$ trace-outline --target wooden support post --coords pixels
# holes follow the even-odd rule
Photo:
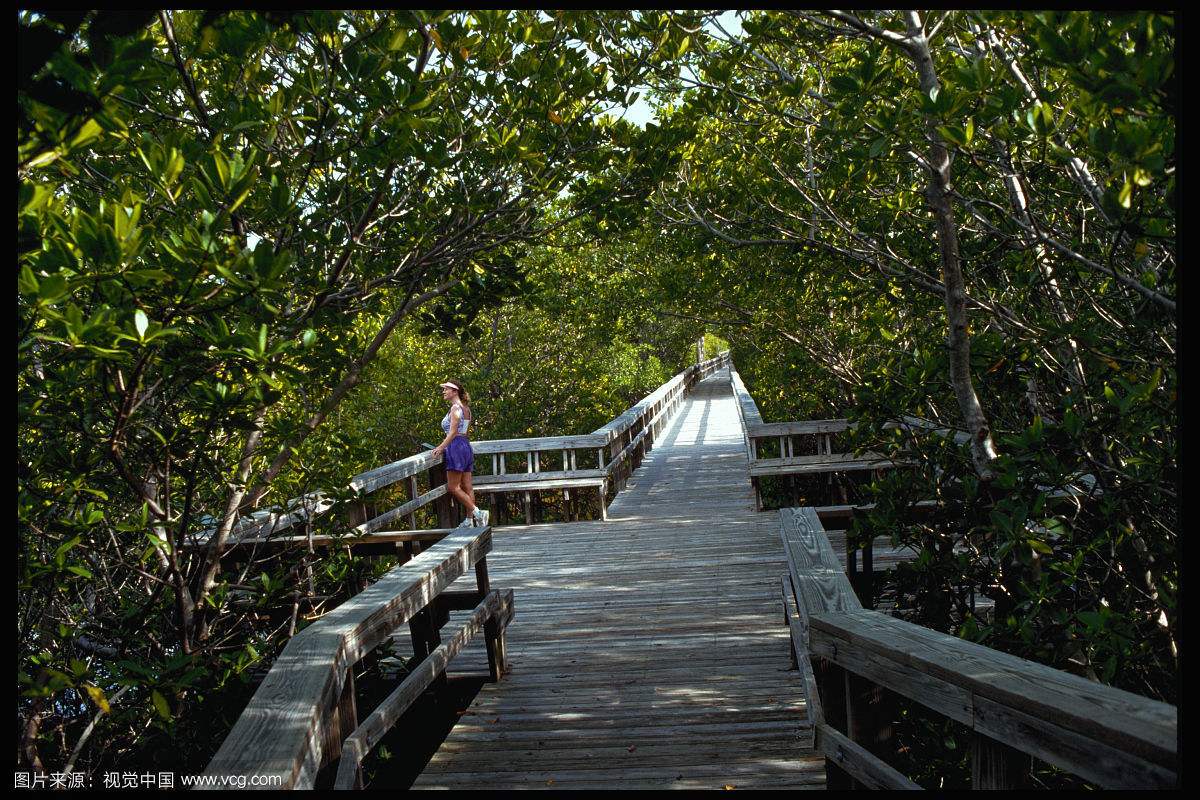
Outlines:
[[[438,527],[453,528],[457,526],[457,516],[455,512],[455,501],[448,492],[433,502],[438,522]],[[437,486],[445,485],[446,481],[444,464],[439,464],[429,468],[430,482],[431,489]]]
[[[408,623],[411,641],[415,657],[419,661],[425,658],[431,650],[428,645],[427,634],[427,624],[423,617],[428,613],[428,609],[423,609],[412,616]]]
[[[1032,767],[1032,760],[1030,756],[1005,744],[978,733],[972,733],[972,789],[1018,789],[1026,787]]]
[[[890,754],[892,746],[894,719],[894,697],[881,686],[845,670],[847,737],[881,759]],[[863,788],[856,781],[855,788]]]
[[[862,547],[862,573],[860,579],[862,587],[858,593],[860,601],[866,609],[874,609],[873,590],[873,536],[864,541]]]
[[[336,702],[328,709],[325,720],[322,763],[328,763],[340,757],[343,742],[358,727],[353,666],[349,666],[341,692]]]
[[[505,632],[495,617],[490,617],[484,624],[485,642],[491,679],[498,682],[507,669],[505,636]],[[490,589],[490,581],[486,558],[481,558],[475,565],[477,584],[480,596],[486,596]]]
[[[790,629],[791,621],[791,600],[788,595],[791,594],[791,581],[790,574],[785,572],[781,579],[782,609],[784,626]],[[791,636],[789,636],[787,644],[790,665],[790,669],[798,669],[799,665],[797,659],[794,644]]]
[[[857,560],[857,548],[853,534],[850,530],[845,530],[846,573],[852,588],[854,588],[856,595],[861,595],[860,588],[860,579]]]
[[[846,712],[846,687],[843,669],[832,662],[818,657],[813,657],[811,661],[821,705],[825,718],[825,723],[836,730],[845,732],[847,723]],[[826,788],[830,790],[843,790],[851,788],[852,781],[848,773],[827,757],[825,761],[826,771]]]
[[[425,628],[424,632],[427,643],[426,654],[431,653],[441,644],[440,629],[442,621],[441,616],[445,611],[437,605],[432,602],[424,611],[424,618],[423,623]],[[443,671],[434,681],[432,685],[436,690],[444,690],[448,685],[448,679]]]
[[[527,490],[523,492],[525,520],[527,525],[533,524],[532,507],[532,501],[531,492]],[[532,474],[535,470],[534,465],[535,453],[530,451],[527,455],[527,473]]]
[[[607,491],[607,479],[603,479],[598,489],[599,489],[599,504],[600,516],[602,521],[607,521],[606,497]]]
[[[416,475],[407,477],[407,487],[408,495],[407,500],[411,502],[417,498],[418,494],[418,485]],[[416,515],[415,508],[414,511],[408,515],[408,521],[410,530],[417,530]]]

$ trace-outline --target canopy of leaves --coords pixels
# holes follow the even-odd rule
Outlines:
[[[187,12],[19,12],[18,117],[18,659],[23,760],[62,765],[76,748],[86,769],[153,754],[160,736],[192,736],[196,771],[229,727],[243,681],[297,629],[296,592],[342,598],[381,567],[339,555],[293,563],[222,562],[219,540],[239,516],[418,451],[444,411],[436,384],[453,377],[467,384],[483,438],[585,433],[688,363],[702,334],[710,350],[725,340],[768,421],[848,416],[861,423],[848,447],[920,454],[920,467],[865,488],[876,509],[856,522],[852,536],[888,535],[918,555],[887,576],[885,592],[909,619],[1156,698],[1178,702],[1180,584],[1175,115],[1178,109],[1175,17],[1155,12],[739,12],[736,27],[712,12]],[[978,450],[885,429],[882,423],[908,413],[973,432],[959,357],[994,451],[981,471]],[[638,92],[649,92],[659,121],[642,129],[606,115]],[[931,786],[951,772],[924,757],[905,769]],[[908,722],[901,735],[930,746],[955,735]],[[182,545],[202,529],[216,530],[214,546],[185,553]],[[932,516],[915,517],[913,502],[939,500]],[[965,776],[961,746],[947,756]]]

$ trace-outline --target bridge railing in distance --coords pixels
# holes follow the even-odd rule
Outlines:
[[[827,788],[921,788],[886,762],[893,750],[894,699],[890,693],[903,695],[933,713],[957,721],[972,730],[973,788],[1019,788],[1026,783],[1035,757],[1103,788],[1165,788],[1178,786],[1177,709],[1172,706],[862,608],[813,508],[781,508],[780,527],[789,570],[782,580],[785,620],[790,629],[793,658],[801,673],[816,749],[826,757]]]
[[[340,757],[338,785],[347,788],[361,784],[359,770],[362,759],[420,694],[444,672],[447,664],[474,636],[484,633],[492,678],[497,681],[506,669],[505,630],[514,615],[513,591],[490,588],[485,557],[492,548],[492,528],[461,526],[425,552],[386,573],[381,579],[290,639],[204,773],[209,776],[277,776],[283,788],[312,788],[319,769]],[[362,724],[358,723],[353,676],[355,664],[408,621],[421,662]],[[453,609],[474,609],[466,624],[443,645],[438,630]],[[474,566],[478,590],[447,592],[446,588]]]
[[[889,458],[873,453],[835,452],[836,434],[857,429],[858,425],[845,418],[764,423],[753,399],[732,364],[730,370],[731,387],[737,402],[745,437],[751,482],[755,493],[756,510],[763,510],[760,477],[830,476],[848,472],[882,470],[912,465],[910,460]],[[884,429],[898,429],[914,434],[950,437],[959,445],[969,442],[970,433],[911,415],[902,415],[897,419],[883,424]],[[1099,493],[1092,475],[1082,474],[1073,477],[1071,484],[1061,489],[1046,488],[1048,499],[1074,499]],[[850,505],[843,496],[841,504],[817,506],[823,518],[836,516],[851,517],[852,510],[865,511],[872,505]],[[920,503],[919,506],[933,507],[934,503]]]
[[[694,365],[679,373],[650,394],[605,425],[594,431],[592,435],[603,438],[604,444],[599,452],[600,463],[604,467],[606,487],[611,486],[615,494],[623,490],[632,471],[638,467],[668,419],[673,415],[695,384],[729,364],[729,351],[723,351],[717,356]],[[602,495],[602,510],[606,504]]]
[[[663,426],[695,384],[728,364],[728,350],[718,356],[687,368],[592,434],[477,441],[471,443],[477,459],[491,458],[491,474],[474,474],[472,486],[477,498],[492,496],[493,524],[507,522],[502,515],[509,494],[523,496],[524,523],[533,524],[537,515],[536,493],[544,491],[562,491],[568,520],[579,517],[579,492],[597,492],[601,519],[606,519],[609,496],[623,489],[631,471],[639,464]],[[256,512],[239,521],[226,541],[229,548],[271,548],[301,545],[316,547],[353,546],[357,551],[411,557],[423,547],[444,537],[464,517],[460,506],[447,492],[443,457],[429,450],[353,476],[348,487],[361,496],[348,535],[321,535],[296,529],[335,507],[335,503],[320,491],[288,502],[284,507]],[[401,504],[380,512],[367,496],[398,485],[405,495]],[[417,512],[430,507],[436,520],[435,528],[420,528]],[[214,530],[201,531],[192,547],[207,547]],[[579,466],[586,459],[595,461],[597,467]]]
[[[764,423],[758,408],[735,368],[731,365],[730,380],[743,428],[751,483],[754,491],[756,511],[763,510],[760,478],[767,476],[817,476],[854,471],[883,469],[898,466],[897,462],[876,454],[834,453],[833,448],[833,435],[856,427],[846,419],[810,420],[775,423]],[[768,445],[777,445],[778,455],[763,457]]]

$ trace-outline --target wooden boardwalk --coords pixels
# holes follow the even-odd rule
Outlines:
[[[493,586],[515,589],[516,616],[507,633],[511,671],[501,682],[485,686],[414,784],[414,788],[483,789],[528,788],[825,788],[824,759],[813,752],[800,674],[789,667],[789,633],[783,622],[780,577],[786,570],[776,513],[755,513],[741,426],[725,370],[698,384],[609,510],[609,521],[498,528],[489,564]],[[464,656],[460,668],[484,661],[482,646]]]

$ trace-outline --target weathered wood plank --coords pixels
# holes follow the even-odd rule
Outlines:
[[[820,456],[805,456],[786,459],[757,459],[750,469],[750,477],[790,475],[816,475],[828,473],[884,469],[891,469],[909,465],[905,462],[881,458],[864,458],[856,457],[851,454],[829,454]]]
[[[370,493],[404,478],[416,475],[443,461],[441,455],[435,455],[429,450],[359,474],[350,479],[349,485],[352,489],[364,493]]]
[[[1105,747],[1112,751],[1108,760],[1123,763],[1126,770],[1138,759],[1147,763],[1140,775],[1164,777],[1175,770],[1177,710],[1172,706],[1111,687],[871,611],[860,611],[841,614],[816,614],[810,618],[810,638],[814,652],[830,653],[833,660],[850,665],[849,653],[870,654],[924,674],[950,691],[968,692],[972,698],[971,717],[965,722],[976,730],[1028,752],[1041,739],[1048,744],[1036,757],[1055,763],[1073,763],[1068,769],[1092,775],[1100,762],[1092,756],[1085,761],[1073,754],[1070,736],[1086,738],[1099,752]],[[905,695],[915,688],[889,677],[882,669],[874,679]],[[1013,739],[1012,727],[1021,726],[1022,737]],[[912,698],[924,703],[928,694]],[[1059,750],[1055,756],[1050,743]]]
[[[918,790],[922,788],[892,767],[827,724],[821,723],[816,726],[816,749],[847,772],[866,788],[873,789]]]
[[[347,738],[339,766],[334,788],[351,789],[360,781],[359,769],[362,760],[411,705],[433,682],[468,642],[482,631],[486,622],[499,617],[503,626],[511,620],[513,611],[513,590],[504,591],[494,590],[476,607],[467,621],[448,641],[431,652],[371,714]]]
[[[862,608],[830,543],[815,513],[812,508],[786,508],[779,511],[780,529],[802,625],[807,626],[809,617],[815,613]]]
[[[462,527],[404,565],[392,569],[377,582],[295,636],[284,649],[205,771],[206,775],[242,775],[253,774],[278,776],[286,788],[310,786],[318,769],[328,758],[322,744],[327,735],[329,711],[339,696],[349,668],[429,602],[491,549],[491,529]]]
[[[547,490],[582,488],[596,488],[602,484],[604,478],[575,478],[556,480],[537,477],[540,473],[514,473],[502,477],[510,480],[493,482],[483,478],[473,484],[475,494],[518,491]]]
[[[765,438],[776,436],[811,435],[841,432],[854,429],[858,426],[846,419],[833,419],[819,420],[811,419],[807,420],[773,423],[761,423],[747,429],[747,435],[753,438]]]
[[[371,533],[382,528],[398,518],[405,516],[447,494],[447,486],[443,484],[434,487],[414,499],[375,517],[361,525],[357,526],[356,530],[365,533]]]
[[[534,485],[559,481],[578,482],[580,486],[594,486],[606,475],[606,470],[576,470],[574,471],[541,471],[533,473],[517,473],[501,475],[479,476],[473,478],[473,488],[503,486],[505,491],[514,489],[509,484],[519,484],[530,483]]]
[[[593,434],[574,435],[471,441],[472,451],[477,454],[526,453],[540,451],[587,449],[603,446],[604,442],[601,438]]]
[[[1008,790],[1026,788],[1032,765],[1030,756],[1003,743],[976,732],[972,736],[972,789],[1003,789]]]

